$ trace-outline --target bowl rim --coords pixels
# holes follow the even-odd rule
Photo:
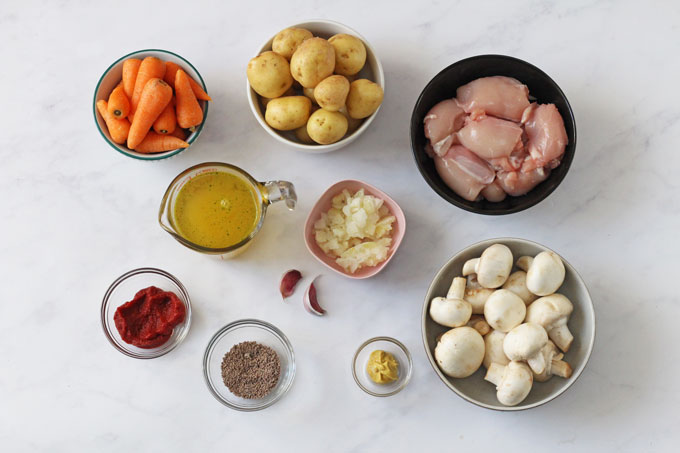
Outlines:
[[[476,214],[487,215],[504,215],[520,212],[535,206],[543,201],[556,190],[565,178],[571,166],[576,151],[577,141],[577,126],[573,109],[567,97],[559,85],[546,73],[535,65],[516,57],[500,54],[480,54],[456,61],[440,70],[425,86],[418,97],[412,111],[410,123],[410,142],[413,159],[421,175],[430,187],[445,201],[459,208]],[[567,107],[568,117],[562,120],[569,120],[573,126],[573,142],[567,145],[573,148],[571,155],[562,160],[560,166],[564,166],[565,170],[556,180],[554,186],[531,203],[513,207],[509,209],[482,209],[470,206],[454,198],[450,199],[448,194],[435,184],[419,163],[417,157],[420,150],[416,149],[415,143],[414,126],[416,110],[420,105],[425,94],[438,78],[455,66],[470,61],[487,59],[488,58],[495,58],[514,62],[529,67],[554,85],[558,93],[564,100]]]
[[[123,150],[110,140],[102,130],[97,120],[99,113],[96,106],[97,102],[97,96],[101,83],[114,66],[126,59],[142,53],[155,52],[168,54],[178,58],[187,64],[197,74],[200,84],[207,93],[207,88],[203,79],[200,73],[187,59],[176,53],[167,50],[151,48],[131,52],[119,58],[106,68],[100,77],[96,85],[93,96],[93,113],[96,126],[100,134],[109,145],[117,151],[125,156],[144,161],[155,161],[169,158],[176,155],[189,148],[180,148],[160,153],[151,153],[149,154],[139,153],[132,150]],[[193,133],[187,139],[187,143],[190,145],[194,143],[200,134],[206,121],[209,107],[209,102],[205,102],[203,112],[203,120]]]
[[[191,301],[188,292],[185,287],[178,279],[168,272],[158,268],[150,267],[141,267],[129,271],[116,278],[106,291],[100,308],[101,324],[105,335],[108,341],[113,345],[115,349],[127,356],[138,359],[152,359],[160,357],[174,350],[186,337],[190,329],[192,316]],[[157,274],[169,280],[177,286],[181,293],[181,298],[186,308],[185,320],[179,325],[183,327],[182,332],[168,349],[147,355],[142,355],[120,347],[111,335],[107,313],[107,308],[109,304],[109,298],[116,288],[127,279],[145,273]]]
[[[279,328],[268,322],[253,318],[245,318],[228,323],[216,331],[209,341],[204,351],[202,363],[204,381],[209,391],[216,400],[228,407],[235,410],[245,412],[252,412],[261,410],[271,406],[288,393],[293,384],[296,372],[295,353],[292,345],[287,337]],[[208,367],[209,356],[216,344],[219,337],[229,331],[242,326],[255,326],[260,327],[277,337],[285,346],[290,355],[290,377],[278,395],[265,404],[259,406],[249,407],[238,406],[222,398],[211,383],[209,376]]]
[[[412,357],[407,347],[403,343],[396,339],[388,336],[375,336],[365,341],[358,347],[353,356],[351,365],[353,378],[358,387],[366,393],[375,397],[387,397],[395,395],[404,389],[410,381],[412,374],[413,365],[412,361]],[[365,387],[360,381],[357,375],[357,360],[360,353],[369,345],[378,341],[384,341],[392,343],[401,349],[407,357],[407,373],[402,383],[393,391],[386,393],[377,393]]]
[[[591,357],[596,337],[596,317],[591,295],[583,279],[576,269],[562,255],[558,254],[567,267],[573,272],[576,279],[587,295],[587,301],[586,308],[592,319],[591,339],[587,346],[586,354],[582,366],[573,373],[570,381],[561,389],[541,400],[531,404],[513,406],[489,405],[476,400],[461,392],[450,384],[448,377],[444,375],[437,365],[432,353],[429,348],[426,333],[426,325],[429,314],[428,310],[430,300],[426,297],[431,291],[436,281],[440,279],[444,269],[462,254],[472,248],[497,243],[517,242],[537,247],[543,250],[553,250],[537,242],[521,238],[505,237],[500,237],[479,241],[465,247],[457,252],[441,266],[433,278],[426,292],[421,315],[421,335],[426,355],[430,364],[442,382],[457,395],[468,402],[483,408],[503,412],[514,412],[526,410],[541,406],[552,401],[567,391],[579,379],[586,367]]]
[[[370,125],[382,107],[382,103],[375,112],[364,120],[358,129],[351,134],[334,143],[325,145],[317,144],[307,144],[295,142],[284,137],[268,125],[264,119],[264,112],[262,116],[257,113],[254,98],[259,98],[259,94],[255,93],[246,76],[246,89],[248,101],[251,111],[256,120],[265,130],[268,134],[280,142],[305,152],[320,154],[337,150],[348,145],[358,138]],[[381,62],[377,54],[374,49],[365,37],[352,28],[340,22],[323,19],[311,19],[284,27],[286,28],[297,27],[302,27],[309,24],[322,24],[339,27],[346,29],[345,33],[352,34],[361,40],[366,48],[373,56],[376,62],[377,72],[374,76],[375,80],[373,82],[378,84],[385,93],[385,83],[384,70]],[[275,34],[258,47],[257,52],[253,58],[261,54],[276,35]]]
[[[406,217],[403,210],[397,202],[386,193],[380,189],[370,184],[360,180],[350,179],[345,179],[337,182],[328,187],[318,198],[312,206],[308,214],[303,227],[303,234],[306,247],[312,256],[325,266],[335,272],[348,278],[359,280],[366,279],[374,276],[381,272],[393,258],[401,244],[406,233]],[[335,268],[326,263],[315,251],[312,243],[312,239],[308,237],[307,232],[309,225],[313,225],[316,220],[311,217],[322,199],[330,192],[340,186],[346,185],[349,183],[356,183],[370,189],[379,195],[379,197],[391,203],[398,208],[398,213],[392,213],[395,217],[395,221],[399,221],[399,217],[403,218],[403,221],[399,223],[400,233],[398,240],[393,243],[392,247],[392,251],[384,261],[372,267],[373,271],[364,275],[353,275]]]

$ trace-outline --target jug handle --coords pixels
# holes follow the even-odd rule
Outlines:
[[[289,210],[294,210],[297,202],[297,197],[294,185],[290,182],[286,181],[270,181],[261,183],[264,189],[267,204],[271,204],[280,201],[285,200],[285,203]]]

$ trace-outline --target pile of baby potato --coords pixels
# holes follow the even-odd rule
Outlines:
[[[247,68],[247,76],[252,89],[258,94],[265,109],[265,120],[270,127],[282,131],[294,131],[298,140],[304,143],[325,145],[337,142],[357,129],[363,120],[376,112],[383,99],[383,90],[379,85],[368,79],[354,79],[364,66],[366,59],[366,48],[359,38],[346,34],[337,34],[328,39],[314,36],[309,30],[301,28],[287,28],[278,33],[273,40],[271,51],[266,51],[249,61]]]
[[[513,255],[509,248],[501,243],[486,248],[479,258],[471,259],[464,264],[461,277],[454,278],[446,297],[434,297],[430,304],[429,315],[437,324],[453,328],[438,338],[434,353],[437,364],[446,375],[456,378],[464,378],[473,375],[482,364],[488,369],[484,379],[496,385],[498,401],[504,405],[513,407],[524,400],[531,390],[534,381],[545,382],[554,375],[569,379],[572,373],[571,365],[562,360],[572,343],[573,337],[567,326],[573,307],[571,300],[557,292],[565,279],[564,264],[558,255],[550,251],[541,252],[534,257],[522,256],[515,262],[519,270],[512,273]]]

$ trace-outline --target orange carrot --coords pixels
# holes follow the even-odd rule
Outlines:
[[[203,112],[189,83],[189,76],[180,68],[176,74],[175,86],[176,100],[176,111],[178,124],[183,128],[190,128],[199,125],[203,120]]]
[[[114,142],[118,144],[122,144],[126,141],[131,126],[129,121],[125,118],[120,119],[116,118],[109,112],[107,102],[104,100],[100,100],[96,103],[96,107],[106,123],[109,134]]]
[[[149,153],[162,152],[182,148],[187,148],[189,144],[175,136],[158,134],[152,131],[146,135],[146,136],[142,142],[138,144],[135,150],[141,153]]]
[[[159,59],[154,57],[147,57],[141,62],[135,82],[133,93],[130,99],[131,103],[131,109],[128,117],[134,122],[134,115],[138,106],[142,93],[148,81],[153,78],[163,79],[165,72],[165,63]]]
[[[130,108],[130,104],[129,100],[124,91],[123,83],[122,82],[110,93],[108,101],[108,109],[111,114],[115,117],[119,119],[125,118],[129,113]]]
[[[132,58],[124,61],[122,71],[122,80],[126,96],[131,99],[134,89],[135,83],[140,65],[142,61],[141,60]]]
[[[147,83],[141,95],[137,109],[132,122],[127,142],[129,149],[135,149],[140,144],[147,134],[158,117],[163,111],[171,100],[172,96],[172,89],[166,82],[159,78],[152,78]]]
[[[175,63],[167,61],[166,64],[166,71],[164,79],[167,83],[174,87],[175,81],[176,73],[181,67]],[[194,93],[197,99],[202,100],[209,101],[213,100],[211,98],[195,80],[189,76],[189,82]]]
[[[176,128],[176,117],[174,103],[174,96],[153,124],[153,128],[157,133],[162,134],[172,134]]]
[[[182,140],[185,141],[187,137],[185,130],[180,127],[176,127],[174,131],[170,134],[169,134]]]

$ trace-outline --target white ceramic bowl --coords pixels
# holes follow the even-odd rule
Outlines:
[[[439,369],[434,358],[434,351],[437,337],[450,329],[433,322],[429,315],[429,304],[433,297],[446,295],[453,278],[461,275],[463,264],[469,259],[479,257],[484,249],[495,243],[500,243],[509,247],[515,259],[524,255],[534,256],[540,252],[550,249],[537,243],[522,239],[510,238],[495,238],[476,243],[460,251],[443,266],[434,278],[428,290],[423,306],[422,315],[422,335],[427,356],[433,368],[443,382],[453,391],[467,401],[485,408],[503,411],[515,411],[533,408],[551,401],[569,389],[582,373],[591,355],[595,337],[595,315],[592,302],[585,284],[579,274],[561,255],[566,271],[564,283],[557,291],[570,299],[575,307],[567,325],[575,338],[563,360],[570,364],[573,370],[572,376],[567,379],[555,376],[546,382],[534,382],[531,392],[520,404],[511,407],[502,405],[497,399],[495,386],[483,379],[487,369],[482,365],[472,376],[460,379],[448,377]]]
[[[328,145],[312,144],[306,144],[299,141],[293,131],[279,131],[272,128],[265,121],[263,109],[258,96],[247,80],[247,94],[250,107],[255,117],[263,128],[273,137],[280,142],[306,152],[315,153],[323,153],[337,150],[351,143],[359,137],[370,125],[380,109],[364,120],[359,128],[349,135],[337,142]],[[383,68],[374,50],[365,38],[354,30],[340,23],[324,20],[315,20],[291,25],[283,28],[291,27],[304,28],[312,32],[316,36],[328,39],[333,35],[343,33],[355,36],[362,40],[366,48],[366,63],[363,69],[357,74],[356,78],[366,78],[378,84],[385,91],[385,85]],[[272,49],[272,42],[275,36],[274,34],[270,39],[259,48],[254,56],[260,55],[261,53]]]
[[[142,160],[152,161],[169,158],[189,148],[181,148],[159,153],[140,153],[112,141],[104,120],[97,110],[96,103],[101,99],[107,100],[110,93],[122,79],[122,70],[123,62],[129,58],[143,59],[149,56],[156,57],[164,61],[171,61],[177,64],[202,87],[207,93],[207,88],[200,74],[190,62],[179,55],[165,50],[155,49],[147,49],[133,52],[118,59],[106,69],[96,86],[93,101],[93,113],[98,130],[110,146],[126,156]],[[190,145],[195,141],[201,132],[206,120],[208,112],[208,102],[199,100],[203,113],[203,122],[187,137],[186,142]]]

